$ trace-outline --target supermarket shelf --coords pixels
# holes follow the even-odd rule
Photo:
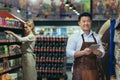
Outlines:
[[[16,43],[16,41],[12,40],[0,40],[0,43],[12,43],[10,42]]]
[[[7,55],[0,55],[0,61],[2,61],[6,58],[8,58],[8,60],[18,58],[22,56],[22,53],[12,54],[11,53]]]
[[[10,68],[7,68],[3,70],[0,71],[0,75],[4,73],[8,72],[14,69],[20,68],[21,66],[22,65],[18,65]]]
[[[36,58],[36,63],[37,61],[36,67],[39,77],[39,78],[44,77],[42,76],[46,77],[47,80],[49,80],[48,78],[52,77],[52,78],[54,77],[61,78],[62,75],[63,77],[66,73],[66,59],[65,48],[67,39],[66,37],[58,36],[60,37],[56,36],[48,37],[49,36],[46,36],[42,37],[37,37],[37,44],[35,46],[34,51],[37,57]],[[49,79],[52,80],[59,80],[57,79]],[[40,80],[42,79],[38,79]]]
[[[20,46],[21,42],[18,42],[11,40],[12,41],[8,40],[0,40],[0,44],[5,45],[18,44],[19,44]]]
[[[17,42],[15,38],[13,36],[9,35],[6,33],[4,32],[7,30],[13,31],[15,33],[21,36],[25,35],[24,34],[24,30],[23,28],[24,22],[23,24],[22,20],[19,19],[15,16],[6,11],[1,11],[0,14],[0,51],[1,49],[0,56],[0,75],[4,75],[2,74],[7,73],[14,72],[14,70],[19,69],[21,66],[21,58],[22,54],[19,48],[17,50],[14,46],[13,48],[13,45],[21,45],[21,42]]]
[[[4,43],[9,41],[8,40],[0,40],[0,43]]]
[[[21,55],[23,54],[21,53],[14,54],[10,53],[11,54],[5,55],[6,54],[0,55],[0,59],[3,58],[11,57]]]
[[[12,29],[17,29],[22,30],[22,28],[12,26],[0,25],[0,28]]]

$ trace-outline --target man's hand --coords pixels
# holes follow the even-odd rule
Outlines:
[[[93,54],[94,54],[100,57],[102,56],[102,52],[100,50],[96,49],[97,50],[92,50]]]
[[[85,55],[88,55],[92,53],[92,50],[89,48],[85,48],[83,51],[84,56]]]

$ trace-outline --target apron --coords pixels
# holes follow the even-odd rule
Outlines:
[[[89,54],[91,55],[86,55],[79,57],[75,58],[73,70],[73,80],[100,80],[98,78],[98,74],[97,61],[96,63],[97,58],[95,54]],[[90,46],[92,44],[96,44],[97,43],[95,37],[94,38],[93,33],[92,35],[94,40],[94,42],[85,42],[83,35],[82,34],[83,43],[81,49],[81,50],[85,49],[85,48]]]
[[[37,80],[37,75],[36,68],[36,64],[35,55],[32,53],[26,53],[22,55],[22,61],[23,75],[23,80]]]

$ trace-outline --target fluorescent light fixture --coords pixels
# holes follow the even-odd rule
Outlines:
[[[65,4],[65,6],[70,6],[70,2],[67,0]]]
[[[73,9],[73,4],[70,4],[69,9]]]
[[[75,6],[74,8],[73,6],[73,12],[77,11],[76,10]]]

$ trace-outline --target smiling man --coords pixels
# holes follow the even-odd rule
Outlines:
[[[100,80],[98,79],[99,77],[98,72],[99,74],[98,67],[97,58],[102,58],[104,56],[105,52],[102,45],[101,41],[98,35],[99,34],[97,34],[91,30],[92,19],[91,14],[90,14],[86,12],[85,12],[81,14],[80,14],[78,18],[78,25],[80,26],[80,30],[79,32],[74,34],[69,37],[67,44],[66,50],[67,54],[67,57],[71,57],[74,58],[73,73],[73,80]],[[89,47],[93,44],[95,44],[99,45],[99,47],[94,49],[92,49]]]

